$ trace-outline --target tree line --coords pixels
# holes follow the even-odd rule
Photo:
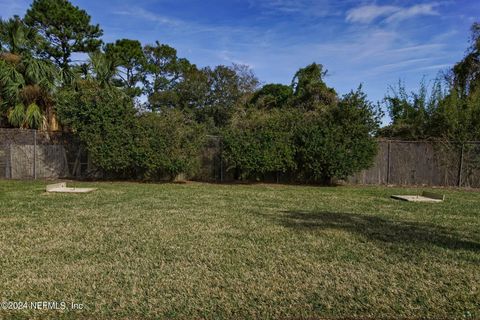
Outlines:
[[[108,176],[156,179],[166,176],[172,178],[181,173],[193,174],[198,166],[198,155],[208,134],[222,136],[222,156],[228,168],[239,178],[259,178],[271,172],[289,172],[304,180],[329,181],[333,178],[343,178],[369,166],[376,153],[376,137],[381,136],[408,139],[444,138],[460,140],[479,139],[479,55],[480,49],[479,24],[473,24],[471,46],[467,54],[442,81],[436,81],[428,98],[426,85],[421,86],[419,93],[407,94],[401,85],[388,93],[384,100],[393,122],[388,127],[380,128],[382,113],[379,103],[370,102],[360,87],[341,97],[325,83],[326,70],[321,64],[313,63],[296,71],[290,85],[276,84],[262,84],[248,66],[234,64],[200,68],[178,54],[171,46],[159,42],[143,45],[136,39],[120,39],[111,43],[104,43],[101,38],[103,34],[101,27],[92,23],[88,13],[66,0],[34,0],[23,17],[16,16],[0,21],[0,126],[70,131],[76,135],[87,149],[96,167]]]

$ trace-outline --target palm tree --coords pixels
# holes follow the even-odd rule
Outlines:
[[[48,60],[36,58],[33,54],[33,49],[38,36],[34,30],[26,26],[20,18],[15,17],[5,21],[0,21],[0,43],[1,47],[0,58],[0,109],[12,126],[26,128],[56,129],[56,123],[53,108],[53,101],[52,94],[58,74],[56,67]]]
[[[89,54],[89,61],[87,66],[89,70],[89,75],[91,79],[97,81],[102,87],[115,85],[115,77],[118,75],[119,71],[115,61],[102,52],[98,51]]]

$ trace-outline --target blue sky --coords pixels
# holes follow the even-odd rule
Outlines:
[[[198,66],[238,63],[250,65],[263,83],[271,82],[288,84],[297,69],[312,62],[321,63],[330,71],[326,81],[342,95],[362,83],[370,99],[374,101],[382,99],[389,85],[404,81],[409,89],[414,89],[423,77],[431,79],[461,59],[468,45],[469,28],[474,21],[480,21],[480,0],[442,1],[410,1],[296,0],[125,0],[72,0],[74,4],[88,11],[94,23],[99,23],[104,31],[104,41],[109,42],[121,38],[137,39],[144,43],[152,43],[157,40],[175,47],[181,57],[185,57]],[[0,14],[3,18],[16,14],[23,15],[30,2],[23,0],[0,0]]]

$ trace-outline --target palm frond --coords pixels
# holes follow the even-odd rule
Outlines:
[[[8,116],[7,117],[10,124],[16,127],[21,127],[24,125],[25,121],[25,106],[21,103],[19,103],[12,109],[8,112]]]
[[[3,60],[0,60],[0,93],[3,98],[3,105],[14,106],[18,101],[19,88],[23,86],[25,83],[24,79],[21,73],[19,73],[13,65]]]
[[[25,77],[27,78],[28,82],[37,84],[44,88],[53,89],[57,75],[57,71],[54,65],[49,61],[40,59],[30,58],[26,58],[24,63],[25,67]]]
[[[42,124],[43,120],[43,117],[41,111],[39,107],[36,103],[31,103],[28,107],[25,114],[25,124],[30,128],[35,129],[39,128]]]
[[[111,85],[115,76],[118,74],[118,69],[115,64],[114,60],[109,58],[106,54],[99,52],[94,52],[89,55],[89,65],[95,79],[102,85]]]

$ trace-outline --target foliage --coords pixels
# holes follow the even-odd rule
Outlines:
[[[404,86],[400,82],[397,88],[392,88],[385,99],[392,121],[390,125],[384,128],[379,132],[379,136],[412,140],[425,139],[440,139],[445,141],[464,142],[471,140],[480,140],[480,24],[475,22],[472,26],[471,45],[465,57],[453,67],[450,73],[446,74],[444,83],[436,79],[430,87],[422,81],[417,92],[407,94]]]
[[[23,103],[17,103],[14,108],[10,109],[8,113],[8,120],[12,125],[16,127],[20,127],[24,126],[25,122],[25,107]]]
[[[115,78],[118,74],[118,70],[114,58],[106,54],[99,51],[95,51],[97,52],[90,53],[88,63],[86,64],[84,69],[86,77],[92,79],[98,83],[101,87],[109,86],[113,86],[115,83]]]
[[[384,100],[387,106],[392,123],[393,124],[381,130],[381,135],[387,137],[393,138],[398,137],[409,140],[425,139],[428,134],[429,117],[438,107],[440,102],[443,98],[442,90],[439,82],[437,81],[433,84],[430,96],[428,96],[428,88],[423,80],[420,84],[418,92],[407,93],[405,86],[401,81],[396,87],[391,87]]]
[[[40,127],[43,122],[43,117],[41,111],[39,107],[36,103],[32,102],[28,107],[25,113],[25,121],[26,125],[30,128],[37,129]]]
[[[184,73],[195,67],[186,59],[178,58],[176,49],[157,41],[154,45],[147,45],[144,49],[146,60],[145,70],[148,75],[145,82],[145,89],[147,93],[149,102],[149,108],[153,111],[164,109],[169,109],[174,108],[177,104],[177,96],[175,93],[175,88],[178,83],[182,81]]]
[[[374,135],[379,126],[381,115],[378,108],[371,104],[359,86],[359,89],[342,97],[337,105],[326,111],[319,110],[306,113],[302,125],[298,127],[296,135],[297,161],[299,170],[304,179],[329,183],[334,178],[343,179],[371,165],[377,152],[377,144]]]
[[[237,108],[243,108],[245,104],[251,97],[258,85],[259,81],[248,67],[240,65],[226,66],[221,65],[213,68],[208,67],[203,69],[207,79],[208,90],[204,106],[199,113],[199,121],[209,123],[216,128],[220,128],[228,125]]]
[[[335,104],[337,100],[337,95],[334,89],[327,86],[323,79],[327,75],[327,71],[323,70],[323,66],[321,64],[313,63],[298,70],[294,76],[292,83],[292,87],[294,91],[294,105],[305,110],[314,110],[326,106]]]
[[[29,55],[33,50],[35,45],[39,40],[39,36],[35,29],[28,26],[25,23],[19,16],[15,16],[7,20],[0,20],[0,47],[1,51],[8,52],[15,55]]]
[[[476,22],[472,24],[471,31],[471,44],[465,57],[453,67],[452,71],[453,75],[453,85],[461,96],[466,96],[480,89],[480,22]]]
[[[86,147],[95,166],[108,174],[123,175],[130,173],[133,165],[132,157],[134,150],[134,141],[132,133],[136,125],[135,110],[131,99],[120,90],[111,86],[102,87],[97,82],[90,80],[78,80],[74,90],[66,88],[57,95],[57,110],[60,120],[72,130]]]
[[[262,109],[272,109],[283,108],[288,107],[291,102],[293,95],[293,90],[291,86],[284,85],[280,84],[266,84],[253,95],[250,103],[257,108]]]
[[[320,109],[305,112],[296,108],[292,108],[284,110],[275,109],[268,111],[255,109],[235,119],[229,127],[223,131],[223,141],[224,158],[230,170],[234,169],[243,177],[254,177],[276,171],[293,173],[303,180],[325,182],[330,183],[333,177],[342,179],[354,173],[370,166],[377,151],[377,144],[374,136],[379,125],[381,114],[378,107],[369,102],[360,87],[357,91],[349,93],[339,100],[337,104]]]
[[[99,48],[101,44],[101,40],[99,40],[103,33],[99,26],[90,24],[90,17],[87,12],[75,6],[67,0],[34,0],[32,3],[25,16],[25,20],[26,24],[37,29],[43,38],[42,42],[38,44],[38,48],[41,54],[52,60],[63,69],[68,69],[71,61],[71,57],[72,53],[81,52],[92,52]]]
[[[60,119],[72,129],[86,147],[95,167],[112,176],[135,177],[150,180],[156,180],[166,177],[173,179],[180,173],[191,174],[196,168],[198,153],[205,135],[200,126],[187,119],[181,112],[173,110],[163,112],[159,114],[149,113],[137,116],[132,100],[121,90],[113,86],[102,86],[94,80],[81,80],[77,83],[75,91],[65,89],[60,94],[57,103]]]
[[[199,155],[199,151],[204,142],[205,134],[202,127],[185,117],[183,113],[175,110],[171,110],[160,113],[147,113],[142,115],[139,119],[135,134],[135,148],[134,157],[136,170],[144,179],[155,180],[161,179],[166,177],[172,180],[182,173],[188,175],[194,173],[198,166]]]
[[[233,120],[231,125],[222,130],[223,158],[228,165],[227,170],[235,170],[239,178],[258,178],[265,174],[273,172],[285,172],[294,170],[297,166],[294,160],[295,154],[295,150],[293,128],[300,116],[298,112],[293,111],[289,112],[282,112],[278,110],[265,111],[261,110],[252,110],[244,115],[239,115]]]
[[[138,85],[140,82],[145,81],[145,69],[144,71],[146,60],[145,55],[141,44],[138,40],[122,39],[117,41],[114,43],[110,43],[105,46],[105,53],[110,60],[114,61],[114,64],[121,69],[120,70],[117,75],[119,84],[120,87],[124,87],[128,94],[133,97],[139,96],[142,92],[142,90]]]
[[[17,127],[37,128],[44,124],[50,124],[50,120],[53,110],[52,96],[58,73],[56,68],[50,61],[33,57],[27,53],[23,56],[10,52],[2,52],[0,55],[0,92],[1,100],[0,109],[2,116],[7,115],[10,124]],[[27,115],[21,115],[22,109],[25,113],[25,108],[18,107],[19,105],[28,106],[35,106],[28,115],[29,122],[19,120]],[[11,116],[13,109],[15,116]],[[46,115],[45,121],[43,115]]]

